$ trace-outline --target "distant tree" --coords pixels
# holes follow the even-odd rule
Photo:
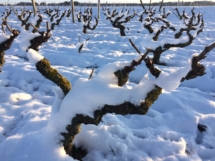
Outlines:
[[[64,2],[56,4],[62,6],[66,6],[70,5],[70,2],[69,1],[66,1]]]
[[[56,3],[56,5],[65,6],[70,6],[70,1],[66,1],[61,3]],[[74,1],[74,5],[79,5],[80,3],[76,1]],[[50,4],[49,3],[49,5],[50,5]]]
[[[80,5],[80,3],[78,1],[74,1],[74,5]]]
[[[70,2],[68,1],[66,1],[65,0],[64,5],[70,5]]]
[[[33,4],[30,2],[20,2],[15,5],[19,6],[31,6]],[[36,6],[38,6],[40,5],[36,2],[35,1]]]
[[[48,4],[46,2],[42,2],[41,1],[40,6],[46,6]]]

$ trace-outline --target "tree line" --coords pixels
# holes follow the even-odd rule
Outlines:
[[[178,2],[163,2],[163,5],[166,6],[214,6],[215,4],[215,2],[211,1],[199,1],[187,2],[182,1]],[[41,2],[40,4],[36,2],[36,6],[68,6],[70,5],[70,1],[64,1],[66,2],[56,3],[51,3]],[[138,6],[141,4],[139,3],[101,3],[101,6],[112,6],[110,5],[119,6]],[[0,3],[0,6],[10,6],[14,5],[21,6],[30,6],[33,4],[30,2],[19,2],[15,4],[9,4],[11,3],[6,4]],[[74,1],[74,5],[79,6],[97,6],[97,3],[95,3],[85,2],[81,3],[77,1]],[[148,5],[155,6],[159,6],[160,2],[155,2],[153,3],[145,3],[146,7]]]

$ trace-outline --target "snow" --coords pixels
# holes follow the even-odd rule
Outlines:
[[[10,35],[2,34],[0,36],[0,43],[4,42],[5,41],[10,38]]]
[[[193,160],[197,161],[206,160],[215,160],[214,146],[215,134],[215,50],[211,51],[201,63],[206,67],[206,74],[200,77],[180,83],[181,78],[190,70],[191,65],[190,61],[194,55],[200,53],[204,48],[206,44],[211,44],[214,40],[215,33],[214,24],[214,7],[196,7],[195,11],[204,13],[205,30],[197,36],[191,45],[185,48],[172,48],[161,55],[161,62],[165,62],[167,66],[155,65],[162,71],[157,79],[150,74],[144,62],[129,74],[129,81],[123,86],[119,88],[114,72],[130,64],[133,59],[137,60],[141,57],[136,52],[128,41],[129,37],[143,54],[146,48],[153,49],[168,42],[177,43],[173,35],[169,35],[165,30],[160,36],[157,42],[151,42],[152,35],[134,17],[129,23],[124,23],[125,27],[129,27],[124,38],[119,36],[119,30],[112,27],[109,21],[102,13],[96,30],[88,31],[87,35],[82,34],[82,23],[72,24],[71,19],[63,18],[60,24],[52,32],[52,38],[41,46],[38,52],[28,48],[30,44],[29,40],[40,34],[33,34],[22,29],[20,34],[14,41],[10,49],[5,52],[5,63],[0,74],[0,159],[6,161],[35,161],[39,160],[56,161],[71,161],[75,160],[66,154],[60,141],[63,137],[59,134],[65,131],[65,127],[77,113],[92,116],[94,110],[101,108],[106,104],[111,105],[120,104],[129,101],[137,105],[144,100],[148,92],[157,85],[163,88],[162,93],[151,107],[146,115],[126,115],[106,114],[98,126],[82,124],[80,133],[75,136],[74,143],[77,147],[81,146],[89,151],[83,161],[112,161],[117,160],[132,161],[151,160],[164,161]],[[40,74],[36,69],[35,64],[44,57],[48,59],[51,65],[70,81],[72,87],[70,92],[65,96],[60,88]],[[16,16],[13,12],[8,18],[9,24],[16,29],[21,29]],[[167,18],[175,27],[183,25],[174,14]],[[40,31],[46,31],[46,21],[50,20],[44,13]],[[207,126],[206,131],[201,132],[197,129],[199,123]],[[4,41],[8,38],[0,31],[0,41]],[[79,54],[77,49],[81,43],[86,43]],[[179,7],[180,12],[185,8],[188,12],[193,7]],[[89,78],[93,67],[95,70],[90,81]],[[184,40],[176,40],[182,42],[186,41],[187,37],[183,35]],[[30,22],[37,20],[32,15]],[[97,11],[97,6],[93,10],[93,16]],[[141,6],[134,9],[141,11]],[[4,7],[0,7],[0,11],[4,11]],[[118,13],[121,8],[116,7]],[[90,40],[84,42],[89,36]],[[84,40],[79,41],[79,37]],[[195,35],[196,31],[191,33]]]
[[[181,79],[187,75],[187,74],[191,69],[192,63],[191,65],[192,58],[195,56],[193,55],[188,61],[186,65],[185,66],[178,69],[174,71],[169,73],[162,71],[161,72],[159,75],[159,77],[153,81],[154,83],[155,84],[160,87],[168,91],[172,91],[176,89],[180,84],[181,83]]]
[[[75,46],[77,50],[78,51],[81,45],[87,46],[86,45],[89,43],[87,42],[89,41],[85,40],[80,39],[80,43],[79,41]]]
[[[36,51],[30,48],[27,53],[27,57],[28,57],[30,63],[35,64],[44,58],[42,55],[41,55]]]

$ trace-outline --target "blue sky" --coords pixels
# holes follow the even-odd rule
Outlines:
[[[123,2],[130,3],[138,3],[141,1],[137,0],[101,0],[101,3],[106,3],[106,1],[109,3],[125,3]],[[9,1],[9,3],[13,3],[12,4],[20,2],[31,2],[31,0],[0,0],[2,1],[0,3],[5,3],[5,2],[7,3]],[[55,2],[60,3],[58,2],[70,1],[68,0],[57,0],[59,1],[53,0],[35,0],[35,2],[40,3],[45,1],[47,3]],[[76,0],[74,1],[83,2],[97,2],[97,0]],[[143,0],[144,3],[146,3],[150,2],[150,0]],[[157,2],[162,0],[152,0],[152,2]],[[169,1],[174,1],[172,2],[176,1],[175,2],[178,0],[165,0],[166,2]],[[184,2],[187,1],[195,1],[193,0],[183,0]]]

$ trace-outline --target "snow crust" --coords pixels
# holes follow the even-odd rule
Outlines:
[[[192,55],[191,60],[190,58],[185,66],[178,69],[174,71],[169,73],[162,71],[161,72],[158,78],[154,80],[154,83],[158,86],[166,90],[167,91],[172,91],[176,89],[180,84],[181,83],[181,79],[186,76],[191,69],[191,64],[193,56]]]
[[[27,57],[28,57],[30,63],[35,64],[39,61],[43,59],[44,57],[41,55],[36,51],[30,48],[27,53]]]

